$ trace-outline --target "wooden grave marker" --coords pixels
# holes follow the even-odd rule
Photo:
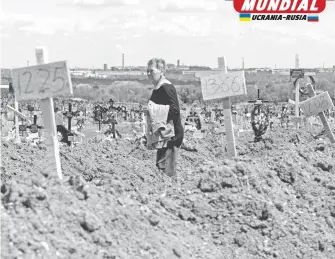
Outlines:
[[[317,95],[316,95],[314,90],[311,84],[308,84],[307,87],[310,92],[312,96],[312,97],[300,103],[300,106],[303,110],[304,114],[308,117],[314,115],[318,115],[320,118],[322,122],[328,136],[328,137],[332,143],[335,143],[335,139],[324,113],[325,110],[334,108],[334,106],[328,92],[325,92],[321,94]]]
[[[223,108],[227,140],[227,149],[229,158],[235,157],[237,156],[233,126],[232,118],[230,97],[234,96],[245,95],[247,94],[244,72],[243,70],[241,71],[228,72],[226,65],[218,74],[213,71],[205,72],[196,72],[196,77],[201,77],[201,85],[203,97],[203,101],[212,100],[221,100],[223,103]]]
[[[61,97],[73,95],[73,90],[69,70],[66,61],[47,63],[48,59],[45,47],[36,47],[35,51],[37,64],[36,66],[22,67],[23,68],[12,69],[12,77],[15,94],[17,101],[41,99],[41,104],[45,134],[45,143],[47,147],[47,160],[48,162],[46,170],[51,173],[56,171],[59,178],[62,179],[61,164],[60,165],[59,147],[54,112],[53,101],[52,97]]]

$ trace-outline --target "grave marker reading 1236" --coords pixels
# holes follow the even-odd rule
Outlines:
[[[37,47],[35,50],[37,65],[33,66],[14,69],[12,71],[12,77],[14,90],[17,101],[26,100],[33,100],[41,98],[41,104],[45,133],[45,143],[47,147],[47,166],[46,171],[50,172],[55,171],[57,172],[59,178],[62,179],[61,167],[59,153],[59,147],[56,127],[53,102],[52,97],[56,97],[73,95],[73,90],[68,67],[66,61],[62,61],[53,63],[48,63],[44,64],[47,60],[46,48],[42,47]]]

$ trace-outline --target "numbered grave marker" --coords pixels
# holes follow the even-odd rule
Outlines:
[[[28,100],[34,99],[60,96],[64,97],[73,94],[69,70],[66,61],[57,62],[51,63],[14,69],[12,71],[12,77],[14,89],[17,94],[17,101]]]
[[[58,140],[55,119],[53,103],[52,97],[73,95],[72,85],[69,70],[66,61],[63,61],[51,63],[46,63],[48,60],[45,47],[36,47],[35,49],[36,61],[38,65],[14,69],[11,71],[16,100],[16,101],[41,99],[41,109],[43,117],[43,122],[45,129],[45,142],[47,149],[46,157],[47,163],[46,171],[52,173],[57,172],[58,177],[62,179],[61,165],[60,161]]]
[[[243,95],[247,94],[244,73],[244,71],[235,71],[237,72],[222,73],[215,75],[210,75],[205,77],[201,77],[201,82],[203,98],[205,100],[211,100],[220,99],[233,96]]]
[[[321,94],[317,95],[316,95],[312,85],[308,83],[307,87],[308,91],[312,94],[313,97],[301,103],[300,104],[306,116],[309,116],[317,114],[320,118],[328,136],[328,137],[332,143],[335,143],[335,138],[329,125],[323,111],[327,109],[332,109],[334,106],[332,102],[328,93],[329,92],[325,92]]]
[[[310,116],[319,114],[319,113],[329,109],[332,109],[334,106],[328,92],[323,93],[315,96],[306,100],[307,101],[300,102],[300,106],[303,110],[305,116]]]
[[[211,100],[220,99],[223,105],[223,112],[225,123],[226,128],[227,144],[227,154],[229,158],[236,157],[237,155],[235,143],[235,138],[234,134],[232,117],[231,108],[231,102],[229,97],[234,96],[243,95],[247,94],[245,79],[243,69],[242,71],[228,72],[227,67],[225,66],[221,68],[220,73],[215,75],[212,73],[209,75],[203,72],[197,72],[196,77],[201,77],[201,84],[203,99],[204,101]],[[222,57],[224,60],[225,62],[225,57]],[[223,144],[223,137],[222,142]]]

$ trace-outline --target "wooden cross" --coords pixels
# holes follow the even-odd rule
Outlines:
[[[257,98],[256,100],[248,101],[248,103],[253,103],[255,107],[256,105],[258,108],[258,114],[260,114],[260,109],[261,105],[263,105],[265,103],[269,102],[269,101],[261,99],[260,96],[260,90],[258,87],[258,93]]]
[[[94,117],[95,121],[98,121],[99,125],[99,132],[101,131],[101,127],[102,113],[102,108],[98,103],[98,105],[94,107]]]
[[[117,121],[115,119],[115,115],[113,114],[111,118],[110,120],[109,118],[109,126],[111,126],[112,134],[113,134],[113,138],[115,138],[115,126],[117,123]]]
[[[33,124],[32,124],[29,126],[26,127],[29,128],[31,133],[36,133],[41,129],[43,129],[43,126],[41,126],[37,125],[37,115],[34,115],[34,117]]]
[[[68,119],[68,129],[71,133],[71,124],[72,118],[73,118],[75,113],[72,110],[72,105],[69,101],[68,107],[68,111],[63,113],[63,115],[67,117]]]

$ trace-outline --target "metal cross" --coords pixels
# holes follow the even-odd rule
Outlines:
[[[72,110],[72,105],[69,101],[68,108],[69,110],[66,112],[62,114],[68,118],[68,129],[71,133],[71,121],[74,115],[74,112]]]
[[[262,103],[266,103],[269,102],[269,101],[261,99],[260,96],[260,90],[258,87],[258,96],[256,100],[248,101],[248,103],[254,103],[254,105],[258,107],[258,114],[260,114],[260,106],[264,104]]]

